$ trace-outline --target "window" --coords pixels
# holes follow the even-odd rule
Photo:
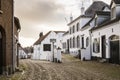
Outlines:
[[[99,53],[100,49],[100,44],[99,40],[101,39],[97,38],[99,39],[95,38],[93,44],[93,52],[98,53]]]
[[[72,40],[70,38],[70,48],[72,48]]]
[[[75,36],[73,39],[73,48],[75,48]]]
[[[84,48],[84,37],[82,37],[82,48]]]
[[[77,31],[79,31],[79,23],[77,23]]]
[[[51,44],[44,44],[43,46],[43,50],[46,51],[51,51]]]
[[[86,41],[86,47],[88,47],[89,43],[89,38],[87,36]]]
[[[66,43],[63,43],[63,49],[66,49]]]
[[[71,26],[69,32],[70,30],[70,35],[71,33]]]
[[[75,31],[75,26],[73,26],[73,34]]]
[[[77,48],[81,47],[80,46],[80,38],[81,37],[77,36]]]

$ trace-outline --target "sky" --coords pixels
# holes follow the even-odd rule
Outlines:
[[[91,2],[92,4],[92,0],[89,2],[88,2],[89,0],[14,0],[15,8],[15,16],[19,18],[21,26],[21,30],[19,36],[19,40],[21,44],[23,47],[32,46],[34,43],[39,37],[39,33],[42,32],[45,34],[49,31],[67,31],[68,29],[67,23],[69,23],[69,17],[72,16],[75,18],[79,16],[81,14],[80,9],[82,5],[82,1],[83,1],[83,5],[85,6],[85,10],[89,5]],[[109,4],[111,0],[101,0]]]

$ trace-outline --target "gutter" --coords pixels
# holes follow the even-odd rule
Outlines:
[[[12,0],[12,11],[13,9],[12,14],[12,73],[16,72],[14,70],[14,0]]]

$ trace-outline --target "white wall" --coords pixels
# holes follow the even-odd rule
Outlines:
[[[57,34],[53,31],[51,31],[49,35],[40,43],[42,44],[36,45],[34,46],[34,50],[33,59],[47,60],[48,60],[52,61],[53,53],[52,49],[53,51],[53,45],[50,41],[50,39],[56,39],[56,42],[54,44],[56,47],[57,49],[58,47],[62,48],[61,39],[62,41],[62,35],[65,33],[61,32],[57,33]],[[51,51],[43,51],[43,45],[46,44],[51,44]]]
[[[111,24],[99,29],[92,32],[92,44],[93,44],[94,38],[100,38],[100,52],[98,53],[94,53],[92,48],[92,56],[97,57],[102,57],[101,48],[101,36],[105,35],[106,37],[106,58],[110,58],[110,53],[109,55],[110,51],[109,47],[110,49],[109,44],[109,37],[113,35],[117,35],[120,36],[120,21],[117,22],[112,24]],[[115,32],[112,32],[112,28],[113,30]],[[92,46],[93,49],[93,45]]]

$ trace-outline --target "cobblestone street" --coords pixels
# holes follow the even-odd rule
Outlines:
[[[33,60],[22,60],[20,61],[20,65],[24,66],[26,68],[21,78],[19,79],[22,80],[120,80],[120,66],[118,65],[109,64],[105,63],[99,63],[91,61],[85,61],[83,62],[78,59],[74,58],[69,55],[64,54],[63,56],[62,63],[58,64],[59,63],[54,63],[45,61]]]

